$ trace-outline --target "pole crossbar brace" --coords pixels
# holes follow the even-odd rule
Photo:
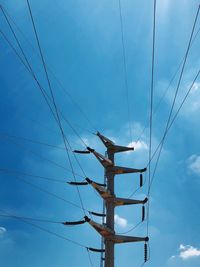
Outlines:
[[[148,200],[148,198],[146,198],[143,200],[137,200],[133,199],[119,198],[114,196],[116,195],[113,195],[105,188],[99,185],[93,181],[87,178],[86,181],[87,179],[88,184],[91,184],[92,186],[99,194],[105,201],[110,202],[114,202],[112,203],[116,206],[128,205],[135,204],[142,204],[144,205]]]
[[[116,153],[123,152],[132,151],[135,149],[132,147],[128,147],[116,145],[109,139],[98,132],[97,133],[96,135],[100,138],[100,139],[106,147],[108,149],[111,151],[113,152],[111,153]]]
[[[148,241],[148,237],[138,237],[130,236],[116,235],[114,231],[109,228],[105,225],[100,225],[102,224],[97,223],[90,219],[86,216],[85,217],[85,221],[89,223],[96,231],[108,241],[110,241],[116,244],[119,243],[139,242],[146,242]]]

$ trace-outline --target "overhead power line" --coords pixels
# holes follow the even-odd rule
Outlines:
[[[182,65],[184,61],[185,55],[184,56],[180,62],[180,63],[177,68],[172,77],[170,80],[169,84],[167,86],[163,92],[163,93],[158,102],[155,108],[154,110],[153,108],[153,115],[157,115],[156,114],[161,104],[168,92],[171,87],[171,86],[175,79],[178,74],[179,70],[180,70]],[[147,128],[148,124],[148,121],[142,130],[136,142],[136,146],[137,144],[141,139],[144,133]],[[200,26],[196,33],[193,39],[192,38],[191,47],[192,47],[198,36],[200,32]]]
[[[16,41],[25,59],[26,63],[25,65],[25,63],[16,50],[2,31],[1,32],[4,38],[12,48],[21,61],[28,70],[36,82],[46,102],[49,107],[52,114],[60,129],[63,140],[67,154],[72,173],[74,172],[70,157],[66,143],[66,140],[71,152],[72,150],[71,146],[65,135],[63,130],[58,112],[60,112],[56,105],[53,94],[52,88],[48,88],[51,89],[51,93],[52,99],[50,99],[50,98],[46,92],[37,79],[31,66],[15,33],[7,17],[5,11],[4,13],[3,8],[1,8],[4,16],[8,24],[10,29],[13,34]],[[62,113],[61,112],[62,117],[64,120],[70,127],[78,137],[85,146],[87,146],[87,145],[84,140],[83,140],[75,129]],[[29,10],[33,26],[37,41],[38,42],[39,40],[36,30],[32,14],[29,3],[28,4]],[[74,157],[85,178],[86,178],[86,175],[78,159],[74,153],[73,155]],[[56,116],[54,113],[48,101],[49,100],[52,102],[54,107],[56,111]],[[41,56],[43,64],[45,63],[43,55],[41,53]],[[40,53],[42,52],[41,49],[40,43],[38,43],[38,45]],[[45,75],[46,73],[48,76],[46,65],[44,67],[45,71]],[[51,86],[50,82],[49,77],[47,77],[48,83]],[[77,193],[80,195],[80,192]],[[74,175],[74,179],[76,179],[75,177]],[[77,190],[78,192],[78,187]]]
[[[57,221],[49,219],[40,219],[36,218],[28,217],[13,215],[0,214],[0,217],[5,218],[13,218],[26,220],[35,221],[47,223],[62,224],[62,221]]]
[[[164,143],[167,133],[169,129],[171,119],[175,104],[180,86],[181,81],[183,76],[183,74],[185,67],[188,55],[191,45],[195,28],[199,13],[200,7],[199,5],[197,12],[194,23],[193,25],[191,34],[186,52],[183,63],[180,75],[175,93],[171,109],[170,108],[170,113],[168,118],[164,134],[160,144],[159,145],[159,152],[154,169],[152,176],[151,178],[150,175],[150,171],[149,172],[149,178],[148,193],[148,197],[149,199],[152,182],[154,178],[158,164],[161,154],[161,153]],[[147,206],[147,232],[148,234],[149,224],[149,217],[150,201],[148,201]],[[152,159],[155,154],[155,151],[152,157],[150,152],[150,154],[148,166],[150,170],[152,160]],[[154,22],[155,20],[155,13],[156,7],[155,9],[156,1],[156,0],[154,2]],[[197,75],[195,78],[198,77]]]
[[[147,167],[148,167],[151,161],[152,161],[156,154],[158,150],[159,149],[160,149],[159,154],[161,153],[163,145],[164,145],[164,141],[166,137],[170,123],[174,108],[176,101],[180,86],[181,80],[182,82],[183,72],[184,72],[186,63],[190,49],[193,36],[196,25],[197,20],[199,15],[200,7],[199,5],[195,18],[195,19],[193,24],[191,33],[189,41],[186,52],[184,59],[184,60],[181,71],[178,82],[172,104],[169,115],[166,125],[162,140],[161,141],[159,145],[157,147],[147,165]],[[159,161],[160,156],[159,155],[157,161]],[[156,166],[155,168],[157,168]]]
[[[43,188],[29,181],[24,179],[19,176],[11,176],[14,178],[23,182],[24,183],[25,183],[30,186],[36,189],[53,197],[73,206],[77,208],[82,210],[84,209],[83,208],[75,203],[64,198]],[[91,211],[89,211],[85,209],[84,210],[85,211],[89,213]]]
[[[33,154],[40,157],[41,158],[46,160],[52,163],[57,166],[61,167],[69,171],[68,169],[56,163],[51,160],[49,160],[41,156],[40,156],[36,153],[31,150],[27,149],[23,146],[20,144],[15,143],[17,142],[10,141],[13,143],[18,146],[19,146]],[[22,60],[18,53],[9,41],[5,35],[2,31],[0,31],[2,34],[4,38],[9,44],[13,49],[20,59],[25,66],[27,65],[25,64],[24,63],[23,58]],[[82,209],[85,214],[85,210],[83,206]],[[37,81],[37,79],[34,75],[34,79],[36,79]],[[78,175],[79,176],[83,177],[84,176]],[[39,82],[36,84],[39,84],[40,86]],[[28,70],[30,70],[29,68]]]
[[[196,82],[200,75],[200,69],[199,69],[191,85],[188,90],[179,107],[171,121],[169,125],[165,135],[163,137],[157,148],[157,151],[155,151],[156,153],[165,139],[167,134],[171,128],[174,122],[183,106],[189,95],[191,91],[194,86],[195,82]],[[153,181],[155,177],[155,172],[151,179],[151,181],[150,188],[152,185]]]
[[[67,180],[62,179],[58,179],[50,177],[38,175],[31,174],[24,172],[17,171],[4,168],[1,168],[0,166],[0,172],[8,174],[15,174],[19,175],[32,177],[41,179],[49,181],[57,182],[66,184],[68,180],[66,179]]]
[[[122,45],[123,63],[124,75],[124,79],[126,94],[127,107],[128,111],[128,117],[129,125],[130,137],[132,143],[133,141],[132,124],[132,119],[130,107],[129,98],[129,89],[128,82],[127,67],[126,52],[125,48],[124,33],[124,27],[123,22],[122,11],[121,0],[118,0],[119,10],[120,20],[121,38]]]
[[[52,100],[53,100],[53,104],[55,111],[58,124],[64,144],[66,150],[67,156],[71,170],[73,174],[74,181],[77,182],[76,177],[72,163],[68,149],[67,145],[70,147],[68,140],[65,135],[64,131],[59,114],[57,106],[55,99],[53,90],[50,79],[48,73],[45,61],[42,50],[39,38],[36,27],[32,12],[31,6],[30,5],[29,0],[27,0],[27,3],[30,16],[34,31],[35,36],[37,41],[37,43],[42,61],[43,69],[44,67],[45,74],[50,92]],[[86,216],[82,198],[79,189],[77,185],[77,191],[80,201],[83,211]]]
[[[24,219],[24,218],[17,217],[13,215],[9,212],[6,211],[2,209],[0,209],[0,213],[1,212],[7,215],[11,216],[15,219],[23,222],[30,225],[43,231],[50,234],[55,236],[59,238],[67,241],[74,244],[75,245],[79,246],[80,247],[86,248],[87,250],[87,247],[80,243],[76,241],[70,239],[54,232],[45,228],[40,226],[41,225],[37,225],[34,223]]]
[[[63,150],[66,148],[59,146],[55,145],[40,141],[34,140],[29,138],[21,137],[13,135],[6,133],[0,132],[0,136],[5,136],[9,138],[12,138],[21,140],[36,144],[42,145],[52,148],[61,149],[59,150]]]
[[[29,149],[23,145],[7,138],[4,136],[0,137],[1,138],[3,138],[7,140],[17,146],[21,149],[28,152],[29,153],[30,153],[39,158],[50,163],[51,164],[52,164],[67,171],[71,173],[71,170],[70,170],[62,165],[56,162],[45,157],[40,155],[36,152],[30,149]],[[75,174],[80,177],[85,178],[85,177],[77,173]]]
[[[89,124],[94,131],[96,132],[98,131],[84,111],[81,107],[74,99],[67,89],[64,86],[55,74],[50,67],[46,64],[47,67],[51,73],[54,77],[54,79],[58,82],[59,86],[59,88],[61,88],[65,94],[74,104],[85,119]],[[13,18],[9,13],[7,9],[1,4],[2,9],[3,9],[7,16],[16,28],[18,31],[23,37],[25,41],[29,44],[33,51],[37,56],[41,61],[41,58],[39,54],[36,50],[32,44],[25,35],[21,28],[19,26]],[[82,129],[86,131],[91,134],[91,131],[81,126],[76,124],[77,127]]]
[[[149,161],[150,161],[152,153],[152,137],[153,119],[153,107],[154,89],[154,81],[155,55],[155,47],[156,29],[156,10],[157,4],[156,0],[154,0],[153,5],[153,20],[152,39],[152,58],[151,75],[151,79],[150,98],[150,116],[149,121],[150,125],[149,130]],[[147,194],[149,200],[150,193],[149,186],[150,188],[151,170],[151,164],[149,164],[148,173],[148,192]],[[148,208],[147,209],[147,237],[149,234],[149,205],[150,199],[147,204]]]
[[[6,20],[12,33],[13,33],[15,39],[25,59],[26,63],[24,61],[8,39],[5,34],[1,31],[0,32],[6,41],[11,47],[20,60],[27,69],[35,81],[36,81],[37,85],[42,93],[42,94],[45,99],[46,103],[47,103],[54,118],[60,129],[60,124],[57,117],[54,113],[51,106],[50,107],[49,101],[54,103],[53,101],[42,86],[41,85],[36,77],[32,68],[30,64],[16,35],[7,17],[6,16],[5,12],[3,13],[6,18]],[[73,131],[85,146],[88,146],[78,133],[68,120],[58,108],[57,108],[63,119]],[[73,155],[85,177],[86,177],[86,175],[80,163],[75,154],[73,154]],[[65,135],[64,138],[67,142],[71,151],[72,151],[70,144],[67,139]]]

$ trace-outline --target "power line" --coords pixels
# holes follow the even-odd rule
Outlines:
[[[131,142],[133,142],[132,126],[131,121],[132,123],[132,118],[130,109],[129,96],[129,91],[127,69],[126,51],[125,50],[124,32],[124,28],[122,14],[121,0],[118,0],[119,10],[120,19],[121,37],[122,46],[123,60],[124,74],[124,78],[126,93],[127,106],[128,110],[129,127]]]
[[[157,148],[159,148],[163,142],[166,137],[167,134],[172,126],[180,111],[191,91],[196,81],[200,75],[200,68],[198,72],[197,73],[197,74],[194,79],[190,87],[181,103],[181,104],[178,109],[170,123],[166,132],[165,137],[164,135],[160,143]],[[153,181],[155,177],[155,172],[151,179],[151,181],[150,188],[152,185]]]
[[[51,144],[49,144],[45,142],[34,140],[29,138],[21,137],[13,135],[6,133],[4,133],[0,132],[0,136],[5,136],[11,138],[17,139],[29,142],[36,144],[43,145],[49,147],[58,149],[63,150],[66,148],[59,146]]]
[[[40,155],[34,151],[27,148],[23,145],[16,142],[12,140],[8,139],[8,141],[14,144],[23,150],[28,152],[43,160],[48,162],[54,165],[67,171],[71,173],[71,172],[72,171],[67,168],[61,165],[56,162],[45,157]],[[85,178],[85,177],[81,175],[76,173],[76,175],[80,177]],[[2,138],[7,139],[5,136]]]
[[[52,100],[51,100],[49,96],[42,86],[41,85],[36,77],[33,70],[23,49],[15,33],[13,28],[8,19],[7,16],[2,7],[1,8],[2,12],[9,27],[21,51],[24,58],[25,58],[26,64],[25,63],[22,59],[21,57],[16,50],[12,45],[4,33],[1,30],[1,34],[2,34],[4,38],[12,48],[16,54],[23,64],[28,70],[29,71],[36,82],[45,99],[45,100],[49,107],[53,116],[57,123],[58,125],[59,123],[48,101],[48,99],[52,102],[54,101]],[[59,111],[61,114],[63,118],[78,137],[85,146],[87,146],[87,145],[75,129],[71,124],[66,118],[61,111]],[[66,135],[65,138],[66,140]]]
[[[1,213],[2,211],[3,213],[13,217],[17,220],[19,220],[34,227],[39,229],[45,232],[55,236],[59,238],[67,241],[76,245],[80,247],[86,248],[87,250],[87,247],[82,244],[78,242],[65,237],[52,231],[38,225],[36,225],[36,224],[26,220],[23,218],[17,217],[4,210],[0,209]]]
[[[161,154],[164,143],[164,141],[166,137],[167,131],[168,133],[171,118],[174,107],[178,93],[184,70],[191,44],[195,28],[199,13],[200,7],[199,5],[197,12],[194,23],[192,28],[192,32],[190,37],[188,46],[186,52],[180,75],[174,97],[171,109],[170,110],[169,118],[168,118],[165,130],[164,135],[159,146],[160,149],[159,152],[154,169],[152,177],[150,179],[150,174],[149,177],[148,196],[148,198],[149,198],[151,186],[153,181],[158,164]],[[149,211],[150,203],[148,200],[147,207],[147,232],[148,234],[149,222]],[[150,157],[149,159],[149,163],[148,165],[150,169],[152,157]],[[195,78],[196,78],[199,76],[197,75]],[[194,84],[193,82],[192,86],[193,88],[193,84]]]
[[[69,143],[64,133],[64,132],[60,118],[56,102],[55,101],[54,93],[52,88],[46,65],[42,50],[40,43],[39,37],[37,31],[33,16],[31,7],[29,1],[29,0],[25,1],[27,2],[29,12],[32,24],[37,42],[37,43],[42,61],[43,69],[44,67],[45,74],[48,84],[49,89],[50,91],[51,97],[53,101],[53,105],[55,109],[57,119],[60,130],[63,140],[67,155],[67,156],[71,170],[73,174],[74,181],[76,182],[76,178],[71,160],[67,146],[67,143],[69,146]],[[84,213],[86,216],[85,212],[83,202],[78,186],[77,185],[77,190],[80,201]]]
[[[151,78],[151,88],[150,93],[150,121],[149,140],[149,160],[150,162],[152,151],[152,133],[153,115],[153,105],[154,87],[154,74],[155,56],[155,46],[156,28],[156,4],[157,4],[156,0],[154,0],[153,13],[153,33],[152,31],[153,36],[152,53],[152,59]],[[151,175],[151,164],[149,164],[148,181],[148,194],[147,192],[148,201],[147,205],[149,208],[149,197],[150,191],[149,191]],[[149,217],[147,212],[147,235],[148,237],[149,229]]]
[[[122,232],[116,234],[123,234],[121,235],[129,233],[134,230],[140,225],[144,222],[142,221],[139,222],[131,228],[129,230]]]
[[[71,169],[72,174],[73,172],[74,180],[76,181],[75,173],[73,169],[72,163],[70,158],[67,146],[65,141],[67,141],[68,144],[72,152],[72,149],[64,133],[59,116],[57,107],[55,103],[53,92],[51,87],[48,88],[50,89],[54,107],[56,111],[56,117],[48,102],[48,100],[45,95],[45,99],[52,112],[53,115],[56,121],[57,122],[61,132],[65,147],[69,161]],[[44,91],[48,98],[49,98],[48,94],[45,91],[41,86],[38,81],[34,73],[22,48],[16,35],[13,30],[11,25],[8,23],[21,51],[22,51],[23,54],[29,67],[28,69],[36,81],[39,86],[40,90],[42,89],[43,95],[44,97]],[[37,36],[36,37],[37,41],[39,41],[35,26],[33,19],[33,18],[29,3],[28,4],[29,10],[31,18],[31,20],[33,24],[34,31]],[[83,140],[74,129],[66,118],[64,118],[65,120],[75,133],[81,140],[85,145],[86,145]],[[86,178],[86,175],[76,156],[76,155],[73,154],[73,155],[84,175]],[[77,186],[77,191],[79,196],[82,207],[83,207],[83,203],[81,198],[79,189]],[[24,63],[23,61],[15,49],[14,50],[16,53],[20,58],[23,64]],[[42,52],[41,49],[40,43],[38,43],[38,45],[40,49],[40,53]],[[46,66],[44,66],[45,72],[48,75],[47,71]],[[51,86],[50,82],[49,77],[47,77],[48,83]],[[41,55],[42,60],[43,58],[43,63],[45,63],[44,60],[43,55]],[[4,16],[6,16],[5,14],[4,12]],[[27,67],[25,63],[25,67]],[[5,20],[8,21],[8,20],[9,19]]]
[[[167,93],[176,77],[184,61],[185,56],[184,56],[181,61],[173,75],[169,83],[165,89],[161,97],[160,98],[158,103],[153,111],[153,115],[155,115],[157,112],[161,104],[161,103],[164,99]],[[146,124],[142,130],[136,142],[136,144],[139,142],[145,131],[147,129],[148,123],[146,123]],[[197,38],[198,34],[199,36],[200,30],[200,26],[196,33],[191,43],[191,48]]]
[[[39,190],[40,191],[45,193],[56,198],[65,202],[77,208],[82,209],[82,207],[78,205],[73,202],[69,201],[62,197],[58,196],[58,195],[51,192],[39,186],[34,184],[31,182],[24,179],[19,176],[11,176],[14,177],[16,179],[21,181]],[[84,211],[88,211],[86,212],[90,213],[90,211],[85,209],[84,207]]]
[[[4,210],[0,209],[0,211],[4,213],[5,214],[0,214],[0,217],[10,217],[10,218],[18,220],[23,222],[26,224],[30,225],[35,228],[40,229],[40,230],[49,234],[55,236],[60,239],[64,240],[71,243],[75,245],[83,248],[86,249],[89,260],[91,266],[94,267],[93,263],[92,262],[90,254],[90,249],[92,252],[92,249],[91,248],[86,246],[81,243],[74,240],[68,238],[64,236],[54,232],[41,226],[29,221],[29,220],[42,222],[59,223],[61,222],[57,222],[49,220],[43,220],[30,218],[26,217],[16,216],[11,214]]]
[[[12,170],[4,168],[0,168],[0,172],[6,173],[9,174],[15,174],[19,175],[32,177],[41,179],[49,181],[57,182],[66,184],[68,180],[63,180],[49,177],[37,175],[31,174],[24,172]]]
[[[33,184],[33,183],[22,178],[18,176],[11,176],[14,177],[16,179],[21,181],[27,184],[32,187],[33,187],[42,192],[54,197],[55,198],[65,202],[66,203],[67,203],[77,208],[82,210],[83,208],[80,206],[70,201],[69,201],[62,197],[57,195],[58,194],[55,194],[37,185]],[[89,211],[85,209],[83,210],[86,211],[89,213]]]
[[[148,166],[156,154],[159,148],[160,148],[160,150],[159,154],[161,153],[163,145],[164,145],[164,140],[166,136],[168,130],[167,130],[169,126],[171,118],[174,108],[176,100],[180,86],[180,85],[182,78],[185,67],[185,66],[187,59],[188,55],[191,45],[191,43],[195,28],[199,13],[200,7],[200,6],[199,6],[196,14],[190,37],[188,45],[184,59],[184,61],[182,67],[180,76],[178,82],[174,97],[172,105],[165,129],[163,137],[160,143],[154,152],[147,166]]]
[[[43,96],[44,96],[47,103],[57,123],[59,124],[57,119],[49,103],[47,97],[49,98],[48,94],[46,92],[42,87],[36,77],[29,63],[27,57],[26,60],[26,61],[29,67],[25,64],[23,60],[20,56],[16,50],[12,45],[4,33],[0,30],[0,32],[8,44],[11,46],[15,53],[19,58],[23,64],[28,70],[29,71],[36,82],[39,88],[42,92]],[[86,176],[76,156],[73,154],[77,162],[85,177],[87,177]],[[68,141],[66,138],[66,136],[64,136],[64,137],[67,141],[71,149],[71,147]],[[71,126],[67,120],[68,119],[64,118],[67,123]],[[76,134],[78,134],[77,133],[73,127],[71,127]],[[82,138],[81,140],[84,144],[86,147],[86,145]],[[23,55],[26,57],[26,56],[23,51]],[[20,46],[20,51],[22,48],[20,44]],[[17,38],[16,34],[15,36],[14,34],[15,38]],[[17,42],[18,43],[19,43],[18,39]],[[80,138],[79,134],[78,137]]]
[[[41,219],[29,217],[20,216],[14,215],[10,215],[0,214],[0,217],[5,218],[13,218],[26,220],[35,221],[47,223],[60,224],[62,224],[62,221],[57,221],[49,219]]]
[[[47,67],[56,80],[60,86],[60,87],[63,91],[71,100],[77,108],[79,111],[90,125],[93,130],[97,132],[98,131],[92,123],[88,116],[86,114],[80,106],[73,98],[69,92],[63,85],[61,82],[47,64],[46,65]],[[34,52],[38,57],[40,60],[41,58],[39,54],[36,50],[32,44],[25,35],[19,26],[8,12],[6,8],[5,7],[1,5],[2,9],[4,9],[4,13],[9,17],[10,21],[14,24],[16,28],[20,33],[23,37],[27,43],[29,43],[30,46]],[[83,129],[91,134],[91,133],[92,132],[87,129],[83,128],[83,127],[76,124],[76,126],[82,129]]]
[[[37,79],[29,62],[17,37],[5,13],[3,13],[4,17],[5,17],[10,29],[11,30],[18,45],[24,57],[27,64],[27,65],[25,64],[23,60],[20,56],[16,50],[12,45],[8,39],[2,31],[1,32],[4,38],[12,48],[23,64],[28,70],[36,82],[45,99],[45,100],[49,107],[53,116],[57,123],[60,130],[60,126],[61,122],[59,121],[57,115],[56,117],[48,101],[48,98],[51,102],[52,101],[46,92]],[[71,124],[61,112],[61,114],[65,122],[67,122],[67,123],[74,132],[85,146],[87,146],[87,145],[74,128]],[[72,152],[72,149],[65,135],[64,136],[63,138],[69,160],[70,158],[70,157],[68,153],[68,150],[66,146],[65,140],[66,140]],[[82,167],[75,154],[73,154],[73,155],[85,177],[86,177],[86,175]],[[60,112],[57,108],[56,111],[58,111]],[[63,131],[62,135],[63,137],[63,133],[64,133]],[[54,100],[53,103],[54,105]]]

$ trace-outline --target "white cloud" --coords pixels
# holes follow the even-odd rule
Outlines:
[[[200,257],[200,249],[194,247],[190,245],[186,245],[180,244],[179,249],[179,253],[180,254],[171,256],[169,260],[174,260],[179,258],[180,259],[185,261],[186,260],[193,258]]]
[[[179,257],[184,260],[186,260],[190,258],[197,257],[199,257],[200,255],[200,249],[198,249],[190,245],[186,245],[186,246],[181,244],[179,248],[180,252]]]
[[[190,156],[188,160],[187,159],[188,165],[188,169],[194,173],[198,175],[200,175],[200,156],[193,154],[194,155]]]
[[[136,151],[141,150],[148,150],[148,146],[146,142],[142,141],[139,141],[137,142],[134,141],[130,143],[129,142],[128,147],[134,147],[135,152]]]
[[[124,228],[127,227],[128,223],[126,219],[121,217],[120,216],[116,214],[114,218],[115,220],[115,224],[119,226],[120,227]]]
[[[7,231],[6,228],[2,227],[0,227],[0,237],[2,235]]]

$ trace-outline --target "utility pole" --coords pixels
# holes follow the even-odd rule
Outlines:
[[[105,239],[105,267],[114,267],[114,242],[113,242],[109,240]],[[115,210],[114,202],[112,201],[107,201],[106,204],[106,226],[112,230],[114,233],[114,215],[115,213],[114,208]],[[105,175],[107,179],[107,189],[113,196],[115,195],[114,192],[115,181],[114,180],[115,174],[111,172],[105,168]],[[108,148],[107,150],[107,154],[108,158],[113,164],[114,166],[114,152],[112,151]]]
[[[94,189],[98,192],[105,202],[106,210],[106,224],[100,224],[95,222],[86,216],[85,219],[102,237],[104,239],[105,247],[105,267],[114,267],[114,245],[117,244],[131,242],[145,242],[145,248],[148,241],[148,237],[140,237],[130,236],[116,235],[115,232],[114,222],[115,208],[117,206],[139,204],[143,205],[142,211],[144,212],[144,204],[148,201],[148,199],[140,200],[119,198],[115,196],[115,175],[133,173],[140,173],[140,178],[142,178],[142,173],[146,171],[146,168],[142,169],[138,169],[115,166],[115,153],[124,152],[134,150],[134,148],[127,147],[116,145],[109,139],[98,132],[97,135],[103,143],[107,149],[106,153],[107,157],[102,155],[91,148],[87,147],[88,152],[93,153],[94,155],[103,166],[107,182],[107,186],[97,183],[87,178],[87,182],[94,187]],[[144,221],[144,214],[143,213],[142,217]],[[140,181],[140,185],[142,186],[142,181]]]

